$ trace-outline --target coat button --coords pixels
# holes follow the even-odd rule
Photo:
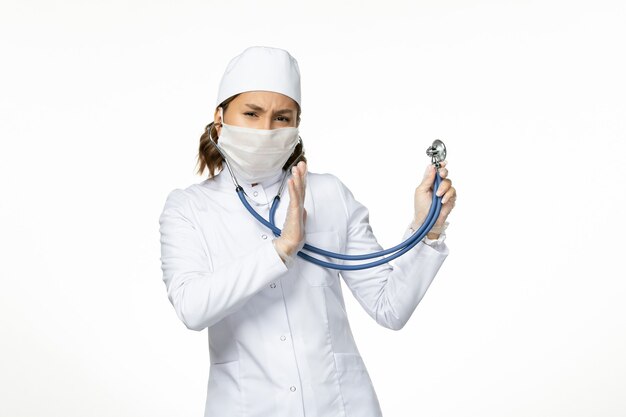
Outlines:
[[[276,286],[276,284],[275,283],[271,283],[270,286],[271,288],[275,288]]]
[[[253,194],[255,197],[258,196],[258,192],[256,191],[254,191]]]
[[[267,235],[265,234],[264,233],[261,237],[264,239],[267,239]]]
[[[283,335],[281,335],[280,338],[281,341],[285,341],[286,339],[287,338]]]
[[[290,389],[292,392],[296,391],[296,387],[295,386],[291,386]]]

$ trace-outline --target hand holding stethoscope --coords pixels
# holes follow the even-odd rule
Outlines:
[[[438,217],[433,227],[427,235],[428,239],[437,239],[444,227],[447,218],[455,204],[457,194],[455,189],[451,184],[451,180],[447,178],[448,170],[444,167],[448,164],[446,160],[440,162],[438,172],[442,180],[437,191],[437,196],[442,196],[442,206]],[[429,164],[426,169],[421,184],[415,189],[414,198],[414,219],[411,226],[415,230],[424,223],[430,209],[432,202],[433,185],[435,181],[436,174],[435,165]]]

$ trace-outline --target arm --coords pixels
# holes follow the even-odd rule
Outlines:
[[[159,219],[160,226],[161,258],[163,276],[169,299],[181,321],[190,329],[199,331],[214,324],[243,306],[246,301],[272,281],[278,279],[289,270],[278,254],[271,239],[267,239],[250,251],[213,270],[211,259],[202,242],[202,236],[185,213],[187,206],[183,190],[176,189],[168,195],[163,211]]]
[[[436,248],[421,241],[410,250],[394,260],[373,268],[353,271],[341,271],[340,274],[355,297],[368,314],[380,325],[397,331],[405,325],[430,285],[449,252],[444,242],[440,241]],[[365,206],[356,200],[351,192],[340,180],[336,178],[339,194],[343,203],[347,222],[346,254],[363,254],[382,250],[374,235],[369,222],[369,211]],[[365,261],[342,261],[346,264],[359,264]],[[407,228],[404,233],[403,240],[411,234],[411,230]],[[371,262],[381,258],[373,258],[366,261]]]

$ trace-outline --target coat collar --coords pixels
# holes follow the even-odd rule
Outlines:
[[[249,190],[253,190],[259,186],[259,185],[265,189],[271,187],[280,183],[284,175],[285,171],[281,169],[281,170],[267,179],[258,183],[257,185],[253,186],[249,183],[239,178],[237,178],[238,183],[243,187],[246,192]],[[220,171],[215,174],[215,179],[220,186],[234,188],[235,186],[229,171],[224,162],[223,167]],[[235,176],[237,175],[235,171]]]

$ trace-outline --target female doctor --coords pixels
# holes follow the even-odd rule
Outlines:
[[[354,340],[346,313],[340,277],[367,313],[380,325],[397,331],[403,327],[419,303],[448,254],[445,238],[446,219],[455,204],[456,195],[443,161],[439,172],[443,180],[439,187],[443,205],[434,227],[422,241],[392,262],[361,270],[340,270],[322,267],[295,256],[305,242],[326,250],[353,255],[382,251],[369,224],[369,211],[334,174],[308,172],[298,129],[301,109],[300,74],[296,60],[284,49],[251,46],[230,61],[220,83],[214,119],[201,138],[198,158],[200,175],[208,167],[210,176],[202,182],[169,192],[159,221],[163,278],[169,299],[185,327],[198,331],[208,328],[210,366],[204,417],[327,417],[379,417],[383,415],[371,380]],[[402,235],[403,241],[425,221],[431,202],[436,169],[430,164],[414,194],[414,217]],[[278,238],[247,211],[235,191],[234,176],[254,209],[268,220],[270,206],[286,174],[288,187],[275,214],[275,222],[282,230]],[[363,263],[314,255],[320,259],[341,264]],[[226,156],[232,172],[227,167],[221,154]]]

